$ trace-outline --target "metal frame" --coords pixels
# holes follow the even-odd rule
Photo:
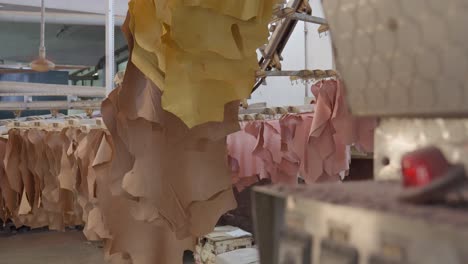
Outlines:
[[[253,88],[253,92],[263,83],[268,76],[297,76],[302,71],[295,71],[267,73],[274,68],[281,71],[280,61],[282,60],[281,54],[297,24],[297,21],[302,21],[322,25],[328,25],[328,22],[323,18],[312,16],[310,15],[311,11],[309,4],[307,0],[290,0],[286,7],[275,12],[276,18],[282,19],[277,25],[268,43],[264,48],[260,49],[262,56],[259,61],[260,72],[268,72],[260,76],[257,75],[257,81]]]
[[[268,43],[262,51],[263,56],[260,60],[260,66],[261,70],[266,70],[270,68],[275,55],[276,53],[279,57],[283,50],[286,43],[289,39],[297,23],[297,20],[291,18],[291,14],[289,14],[281,20],[278,24],[271,37]],[[297,12],[301,5],[304,0],[292,0],[288,2],[286,9],[292,9]]]

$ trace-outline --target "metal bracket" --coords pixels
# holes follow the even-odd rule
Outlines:
[[[328,25],[327,21],[323,18],[310,15],[306,13],[296,12],[294,9],[290,8],[285,8],[279,10],[275,12],[273,21],[276,21],[281,19],[288,18],[293,20],[297,20],[316,24],[323,25]]]
[[[326,32],[329,31],[329,26],[328,24],[325,24],[321,25],[318,29],[318,33],[321,34]]]
[[[278,53],[275,53],[273,56],[272,60],[270,64],[271,67],[280,71],[281,71],[282,67],[281,63],[281,59]]]
[[[305,14],[301,13],[296,13],[292,15],[291,14],[291,19],[293,19],[297,20],[311,23],[316,24],[324,25],[328,25],[328,22],[323,18],[318,17]]]

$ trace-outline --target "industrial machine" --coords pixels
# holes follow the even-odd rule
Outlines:
[[[468,214],[465,191],[468,135],[467,103],[468,97],[468,41],[466,28],[468,7],[463,0],[433,1],[391,1],[325,0],[324,7],[336,55],[337,69],[346,86],[349,105],[354,115],[379,117],[379,125],[375,133],[374,166],[374,181],[294,187],[280,186],[257,188],[253,195],[256,234],[262,263],[275,264],[345,264],[404,263],[412,264],[443,263],[457,264],[468,263]],[[447,161],[437,163],[450,165],[455,170],[440,170],[431,158],[440,150],[436,157],[444,157]],[[421,160],[406,168],[405,158],[414,151]],[[449,192],[454,190],[455,203],[441,199],[441,193],[450,197]],[[410,202],[432,200],[426,198],[436,198],[437,204],[415,204]],[[430,146],[433,154],[424,152]]]
[[[399,199],[400,185],[394,182],[364,182],[293,187],[289,186],[261,187],[254,192],[257,240],[262,263],[281,264],[388,264],[449,263],[457,264],[468,263],[468,213],[466,208],[456,208],[440,205],[424,206],[402,203]]]

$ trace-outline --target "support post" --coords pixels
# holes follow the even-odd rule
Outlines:
[[[114,31],[115,27],[114,20],[114,0],[107,0],[106,23],[106,64],[105,68],[106,74],[105,73],[106,78],[105,79],[106,95],[110,94],[114,87],[113,81],[115,72],[114,47]]]

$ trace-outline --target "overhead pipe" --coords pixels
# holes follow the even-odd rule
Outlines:
[[[81,13],[74,13],[52,12],[47,12],[47,16],[45,18],[45,22],[48,24],[55,24],[78,25],[85,25],[106,26],[106,15],[97,14]],[[0,10],[0,22],[6,22],[29,23],[41,23],[41,12],[17,11],[4,11]],[[124,16],[114,16],[114,22],[115,26],[120,26],[124,24],[125,18]]]

